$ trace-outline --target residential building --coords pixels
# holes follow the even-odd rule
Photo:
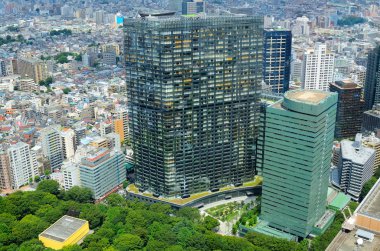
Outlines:
[[[46,63],[38,59],[30,58],[20,58],[17,63],[17,67],[18,73],[19,74],[24,78],[31,78],[35,81],[34,82],[38,84],[40,81],[45,80],[48,76]]]
[[[182,14],[184,15],[188,15],[200,13],[205,13],[205,4],[204,0],[183,0],[182,3]]]
[[[44,156],[48,158],[50,163],[51,167],[52,170],[61,168],[62,163],[64,159],[63,143],[62,141],[60,129],[58,125],[54,126],[51,126],[47,127],[42,130],[41,131],[41,140],[43,152]]]
[[[7,149],[7,153],[9,157],[9,163],[11,172],[11,176],[12,188],[16,189],[26,184],[28,184],[30,179],[34,179],[35,176],[38,175],[38,171],[34,161],[30,149],[30,147],[27,143],[19,142],[13,145],[12,145]]]
[[[112,123],[108,122],[104,122],[100,123],[100,135],[103,136],[108,135],[106,134],[112,133],[113,129]]]
[[[129,139],[129,129],[128,120],[129,122],[128,116],[128,112],[125,110],[119,110],[117,114],[119,118],[122,122],[121,124],[122,128],[121,129],[123,133],[122,132],[123,137],[122,140],[125,141]],[[121,135],[120,133],[117,134]]]
[[[274,29],[268,29],[264,30],[263,55],[263,79],[267,85],[271,86],[273,92],[278,93],[282,93],[286,92],[289,88],[290,74],[291,52],[292,36],[291,31],[279,28]]]
[[[375,150],[370,148],[364,147],[362,145],[362,134],[357,134],[354,142],[347,140],[343,140],[341,143],[341,149],[340,160],[338,165],[339,179],[339,185],[340,189],[351,196],[355,201],[359,200],[360,193],[365,183],[372,177],[373,173],[374,166],[375,160]]]
[[[349,138],[354,136],[361,131],[361,125],[363,116],[364,106],[364,102],[361,98],[362,87],[358,85],[350,80],[345,80],[341,81],[337,81],[330,84],[330,91],[338,93],[337,114],[336,120],[335,135],[336,138]]]
[[[98,148],[88,152],[86,157],[82,158],[80,165],[79,164],[81,185],[90,188],[94,193],[94,198],[97,200],[102,198],[126,180],[125,160],[125,156],[120,152],[106,148]]]
[[[121,119],[115,119],[114,122],[114,130],[117,135],[118,133],[121,142],[124,141],[125,137],[124,135],[124,131],[123,120]]]
[[[108,144],[108,148],[112,149],[113,147],[116,150],[121,151],[121,143],[119,135],[115,133],[110,133],[106,135],[105,136],[106,140],[107,138]]]
[[[135,165],[136,185],[143,190],[145,189],[164,196],[184,195],[244,182],[253,178],[255,174],[255,144],[258,134],[260,103],[260,87],[262,79],[262,49],[263,19],[255,17],[226,16],[190,18],[183,17],[131,19],[124,23],[125,41],[126,76],[128,101],[129,127]],[[144,37],[144,43],[139,42],[139,37]],[[144,63],[139,59],[145,58]]]
[[[2,148],[0,150],[0,189],[12,189],[12,174],[10,168],[9,160],[7,152]]]
[[[32,79],[28,78],[24,78],[19,81],[19,89],[20,91],[31,92],[39,92],[39,85]]]
[[[262,219],[269,222],[269,226],[289,233],[304,238],[310,234],[316,224],[326,214],[326,206],[327,190],[329,182],[329,172],[331,160],[331,151],[333,143],[336,112],[337,94],[318,90],[296,90],[285,93],[284,98],[266,108],[266,120],[263,167],[263,176],[264,180],[262,194]]]
[[[363,119],[361,132],[366,133],[377,132],[380,128],[380,104],[377,104],[373,106],[372,110],[369,110],[363,113]]]
[[[1,60],[0,58],[0,77],[5,76],[7,76],[6,67],[6,62],[5,60]]]
[[[116,54],[113,52],[103,52],[102,54],[103,64],[110,65],[116,65]]]
[[[302,71],[302,60],[298,59],[294,59],[291,63],[291,80],[296,82],[300,82],[301,81]]]
[[[292,33],[296,36],[309,36],[310,34],[310,26],[309,22],[310,22],[309,18],[303,16],[301,17],[297,17],[295,21],[295,23],[292,28]]]
[[[64,159],[70,159],[74,156],[76,148],[75,143],[75,133],[73,129],[69,128],[62,128],[64,129],[60,131],[62,143],[62,147],[63,155]]]
[[[101,45],[101,49],[100,47],[102,53],[108,52],[112,52],[117,55],[116,56],[120,55],[120,47],[119,45],[115,43],[110,43],[112,44],[105,44]]]
[[[97,25],[104,24],[106,12],[102,10],[98,10],[100,11],[96,11],[94,14],[95,18],[95,21]]]
[[[380,82],[379,78],[380,72],[380,46],[378,46],[368,53],[368,57],[366,75],[364,94],[365,104],[365,109],[368,110],[372,109],[374,105],[380,103]]]
[[[329,88],[329,83],[333,82],[334,72],[334,54],[328,51],[325,44],[317,43],[314,49],[308,49],[304,54],[301,77],[302,89],[321,90],[327,91]]]
[[[373,173],[375,172],[378,167],[379,169],[380,163],[380,139],[378,136],[380,135],[374,135],[376,134],[372,133],[368,136],[364,136],[362,139],[362,142],[363,146],[374,149],[375,151],[375,160],[373,168]]]
[[[69,190],[70,189],[74,186],[81,186],[80,175],[79,167],[76,163],[70,162],[65,162],[62,167],[61,171],[63,174],[63,178],[64,182],[63,183],[63,187],[65,190]]]

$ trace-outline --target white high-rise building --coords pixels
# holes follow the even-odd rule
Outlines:
[[[362,146],[362,134],[357,134],[354,142],[346,140],[341,141],[341,147],[340,160],[338,165],[339,179],[339,186],[344,192],[349,194],[354,200],[358,200],[362,189],[364,185],[372,176],[373,172],[373,168],[375,161],[376,157],[376,153],[374,149],[368,148]]]
[[[42,143],[43,154],[49,159],[52,171],[53,170],[59,168],[60,168],[64,159],[64,155],[62,139],[60,133],[59,126],[51,126],[46,128],[41,131]]]
[[[65,128],[61,131],[62,142],[62,146],[65,160],[66,159],[70,159],[74,156],[75,152],[75,133],[73,129]]]
[[[302,60],[298,59],[296,59],[291,62],[291,80],[297,82],[299,82],[301,80],[302,70]]]
[[[95,21],[97,25],[104,24],[104,21],[106,13],[104,11],[100,10],[98,11],[96,11],[95,14]]]
[[[30,148],[28,144],[22,142],[18,142],[18,143],[11,146],[7,150],[9,158],[9,162],[11,171],[12,188],[16,189],[28,183],[30,178],[34,179],[34,178],[38,173],[37,166],[31,153]]]
[[[62,167],[61,171],[63,174],[63,182],[64,180],[63,187],[66,191],[67,190],[71,189],[73,186],[79,186],[81,185],[80,178],[80,174],[79,167],[76,163],[70,162],[66,162]]]
[[[302,65],[302,69],[301,80],[303,89],[312,89],[328,91],[329,89],[329,83],[333,82],[334,74],[334,54],[328,51],[325,44],[317,43],[314,49],[309,49],[305,52]]]
[[[73,17],[74,15],[74,11],[73,7],[68,5],[65,5],[61,7],[61,16],[64,17]]]
[[[292,28],[292,34],[295,36],[309,36],[310,34],[310,28],[309,24],[310,20],[307,17],[303,16],[297,18]]]

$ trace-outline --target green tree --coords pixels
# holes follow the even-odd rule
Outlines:
[[[128,187],[129,183],[128,181],[124,181],[123,184],[123,188],[126,189]]]
[[[199,210],[195,208],[189,207],[183,207],[177,211],[177,215],[178,217],[182,217],[186,218],[195,222],[199,222],[200,218]]]
[[[93,194],[92,190],[88,188],[84,188],[77,186],[73,186],[72,188],[65,192],[65,199],[68,200],[72,200],[81,203],[88,203],[93,201]]]
[[[219,228],[220,223],[219,221],[210,216],[206,216],[203,220],[203,224],[206,229],[209,230],[213,230],[217,228],[218,226]]]
[[[17,220],[15,216],[9,213],[1,213],[0,216],[0,223],[4,224],[9,227],[12,227],[14,223],[16,223]]]
[[[169,204],[157,203],[153,203],[155,204],[151,204],[149,208],[152,211],[158,213],[169,214],[173,213],[173,210]]]
[[[71,245],[63,247],[62,251],[79,251],[83,250],[79,245],[75,244],[76,245]]]
[[[51,205],[47,204],[42,206],[36,211],[35,215],[39,217],[45,221],[51,223],[53,223],[59,219],[63,214],[63,213],[60,209],[56,207],[52,207]]]
[[[371,177],[371,179],[366,182],[363,187],[360,195],[360,201],[364,199],[367,194],[368,194],[371,189],[375,184],[377,180],[376,177]]]
[[[34,178],[34,182],[39,182],[41,180],[40,177],[41,176],[35,176]]]
[[[71,89],[67,87],[63,89],[63,93],[66,94],[70,93],[71,91]]]
[[[17,222],[12,229],[12,235],[14,236],[15,242],[20,244],[21,243],[25,241],[30,239],[37,238],[39,234],[49,226],[49,224],[38,217],[33,215],[26,215],[25,217],[20,220],[22,221]]]
[[[102,225],[105,215],[105,214],[102,209],[103,205],[99,205],[93,206],[95,205],[90,205],[83,208],[82,207],[82,211],[80,214],[80,218],[85,219],[88,221],[89,221],[90,227],[92,229],[93,229],[101,225]]]
[[[75,56],[75,60],[79,62],[82,61],[82,56],[83,55],[79,54]]]
[[[120,234],[114,241],[114,246],[115,246],[117,250],[121,251],[138,250],[142,248],[143,246],[143,242],[140,237],[137,236],[132,234]]]
[[[59,193],[59,183],[57,181],[53,180],[44,180],[40,182],[37,187],[37,191],[41,191],[50,193],[56,195],[60,194]]]
[[[23,242],[20,246],[18,250],[19,251],[41,251],[46,250],[46,249],[41,242],[37,239],[31,239],[31,240]]]
[[[152,239],[151,238],[148,242],[146,247],[146,251],[154,251],[167,250],[168,246],[168,244],[164,242],[159,241]]]
[[[114,207],[117,206],[121,207],[125,207],[127,203],[126,204],[126,199],[124,198],[120,195],[116,193],[112,193],[114,194],[111,194],[107,197],[106,202],[109,205]]]

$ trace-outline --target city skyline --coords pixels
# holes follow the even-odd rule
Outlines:
[[[241,0],[82,0],[0,0],[0,250],[7,250],[136,250],[223,250],[298,251],[375,250],[379,247],[380,219],[380,109],[379,98],[380,2],[371,1]]]

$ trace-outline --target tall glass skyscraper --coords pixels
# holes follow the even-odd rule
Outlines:
[[[377,46],[377,47],[370,52],[369,51],[368,58],[366,76],[365,87],[364,92],[365,106],[365,110],[370,110],[373,108],[374,104],[376,104],[380,103],[380,46]]]
[[[292,34],[290,30],[280,29],[266,29],[264,32],[263,67],[263,76],[264,80],[267,85],[271,86],[272,91],[276,93],[282,93],[286,92],[289,88],[290,75],[291,61],[291,54]]]
[[[263,167],[262,217],[270,226],[300,237],[305,237],[312,231],[314,226],[326,212],[326,201],[329,178],[329,171],[331,160],[331,152],[334,135],[336,112],[337,94],[314,90],[298,90],[285,93],[284,99],[266,108],[266,120]]]
[[[131,141],[134,154],[136,177],[136,185],[141,189],[165,196],[178,196],[220,187],[231,184],[237,185],[244,181],[252,179],[255,174],[255,144],[258,132],[260,85],[262,78],[262,43],[263,21],[260,17],[229,17],[188,18],[180,17],[135,19],[125,20],[125,53]]]

